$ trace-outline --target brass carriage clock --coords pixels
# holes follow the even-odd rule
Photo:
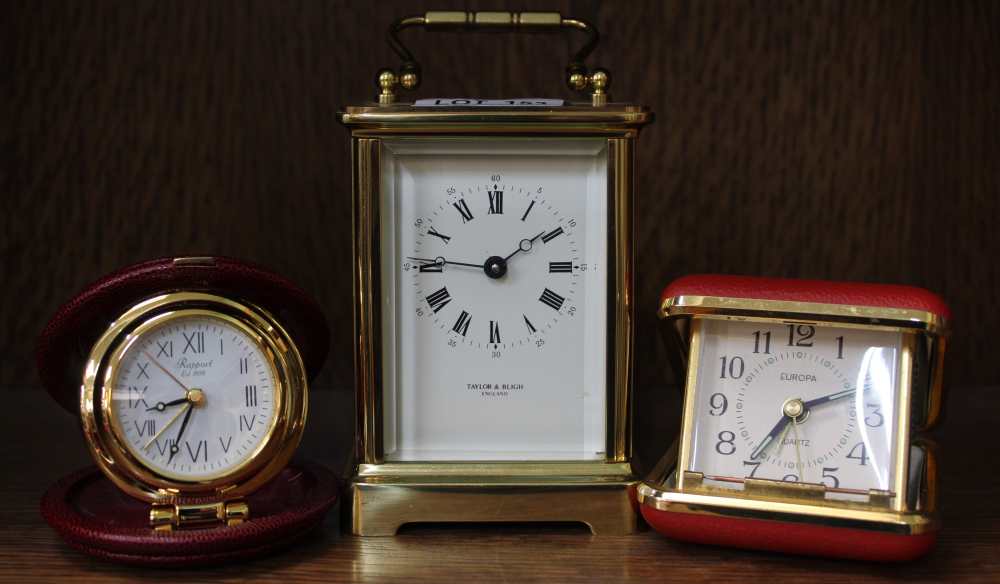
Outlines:
[[[607,102],[608,72],[587,70],[583,62],[596,45],[599,33],[587,23],[552,13],[430,12],[397,21],[389,31],[390,44],[404,62],[398,73],[385,69],[378,74],[378,103],[348,108],[339,115],[352,136],[358,438],[357,463],[351,483],[351,531],[363,535],[389,535],[406,523],[432,521],[579,521],[598,533],[628,533],[636,528],[630,446],[633,321],[633,238],[635,146],[639,129],[653,118],[645,107]],[[582,31],[588,39],[567,68],[567,81],[574,90],[589,92],[589,102],[564,104],[561,100],[428,99],[396,104],[396,91],[418,87],[421,70],[397,33],[415,25],[426,29]]]

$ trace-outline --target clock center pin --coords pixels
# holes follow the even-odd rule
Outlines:
[[[782,413],[789,418],[796,424],[804,422],[808,414],[803,401],[799,398],[793,398],[785,401],[782,407]]]
[[[488,258],[484,264],[484,270],[487,276],[494,279],[499,279],[507,273],[507,263],[505,259],[499,256],[492,256]]]
[[[196,407],[201,405],[204,403],[205,397],[204,393],[201,389],[197,388],[193,388],[187,391],[186,397],[188,401],[191,405]]]

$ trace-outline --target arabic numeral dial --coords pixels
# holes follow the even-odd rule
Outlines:
[[[691,413],[689,470],[701,473],[713,488],[735,489],[749,480],[824,485],[826,500],[864,501],[870,489],[896,493],[892,463],[897,459],[894,438],[899,409],[898,366],[904,343],[902,333],[872,327],[808,321],[706,318],[698,321],[696,377]]]

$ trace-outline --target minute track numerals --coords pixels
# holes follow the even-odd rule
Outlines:
[[[462,189],[449,188],[432,212],[414,221],[414,246],[401,262],[403,272],[413,278],[413,287],[419,299],[415,315],[441,331],[448,344],[454,347],[461,345],[490,351],[494,358],[501,358],[505,351],[525,346],[540,348],[545,345],[546,336],[563,319],[576,313],[575,298],[585,266],[575,235],[576,219],[562,215],[557,207],[546,201],[542,187],[526,188],[498,180]]]
[[[123,355],[113,381],[111,422],[129,451],[144,465],[166,477],[187,480],[210,479],[230,471],[244,462],[264,439],[274,419],[274,373],[261,347],[243,330],[222,319],[206,316],[185,316],[172,319],[140,335]]]

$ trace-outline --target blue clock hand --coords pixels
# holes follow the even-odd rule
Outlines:
[[[762,440],[750,455],[751,460],[757,458],[789,423],[798,418],[802,418],[811,408],[856,395],[857,391],[853,388],[803,402],[797,399],[788,401],[785,406],[785,411],[782,417]]]
[[[804,406],[806,410],[816,406],[822,405],[830,402],[854,396],[856,392],[855,388],[854,389],[846,390],[804,402]]]
[[[770,431],[761,441],[751,454],[749,459],[753,460],[759,457],[764,451],[785,428],[791,421],[791,418],[783,415],[781,418]]]
[[[750,458],[752,460],[760,456],[763,452],[785,428],[790,423],[798,423],[803,420],[807,410],[803,401],[797,397],[786,401],[782,406],[782,417],[758,445],[751,454]]]

